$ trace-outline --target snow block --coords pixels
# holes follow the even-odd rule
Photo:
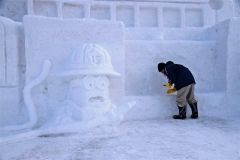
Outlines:
[[[234,18],[230,20],[229,25],[228,33],[227,46],[227,92],[231,94],[240,94],[240,83],[238,83],[238,82],[240,78],[240,69],[239,65],[240,59],[239,52],[240,48],[239,43],[240,45],[240,29],[239,31],[240,25],[240,18]]]
[[[22,99],[21,89],[21,85],[20,66],[19,68],[20,60],[20,55],[24,57],[23,51],[24,45],[20,45],[21,38],[20,37],[22,34],[22,25],[4,17],[0,17],[0,108],[1,112],[0,121],[0,128],[5,125],[18,123],[21,118],[20,110],[22,109],[20,103]]]
[[[19,50],[18,46],[19,40],[18,34],[19,36],[20,25],[6,18],[0,17],[0,36],[1,34],[0,43],[0,86],[14,86],[18,85],[19,79],[18,71],[19,57]]]
[[[59,106],[62,106],[67,97],[66,93],[68,88],[67,83],[59,76],[70,64],[71,60],[73,53],[83,52],[82,51],[84,44],[93,43],[102,46],[110,55],[114,69],[123,76],[119,78],[112,78],[110,84],[110,97],[116,105],[120,101],[124,94],[124,82],[125,68],[124,60],[125,62],[123,36],[123,27],[121,23],[115,22],[92,20],[85,20],[72,19],[64,20],[53,18],[46,18],[34,16],[24,16],[24,25],[26,41],[26,83],[28,84],[32,79],[36,78],[41,71],[41,67],[45,59],[52,61],[52,68],[49,74],[49,79],[44,83],[34,89],[32,93],[34,101],[38,107],[37,112],[39,115],[42,123],[50,118],[49,115],[51,115],[59,109]]]
[[[209,38],[212,39],[216,39],[216,43],[215,52],[216,52],[215,56],[214,60],[215,59],[214,63],[212,63],[215,69],[215,71],[213,74],[215,87],[217,90],[215,91],[226,92],[227,82],[226,76],[227,74],[227,48],[229,47],[227,47],[229,24],[229,20],[226,20],[208,29]]]

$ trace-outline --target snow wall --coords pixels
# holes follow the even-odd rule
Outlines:
[[[24,37],[22,24],[13,21],[6,18],[0,17],[0,49],[0,98],[0,106],[2,111],[4,111],[0,113],[0,126],[8,125],[22,122],[26,120],[25,113],[26,110],[24,109],[22,101],[22,91],[24,84],[25,61],[24,44]]]
[[[176,111],[175,96],[165,96],[165,90],[162,86],[167,80],[156,70],[158,62],[171,60],[186,65],[193,73],[197,82],[196,88],[200,115],[214,116],[219,115],[239,115],[239,110],[236,106],[240,88],[237,82],[239,78],[239,68],[237,64],[239,57],[239,36],[240,18],[231,18],[231,14],[225,5],[226,10],[221,22],[216,24],[214,12],[204,5],[208,9],[204,10],[185,10],[189,16],[194,15],[190,21],[185,21],[176,14],[179,10],[171,10],[172,4],[163,10],[169,19],[156,21],[148,18],[157,13],[152,7],[143,7],[140,13],[147,17],[143,21],[134,16],[135,11],[130,6],[135,4],[130,2],[127,6],[118,7],[117,20],[124,22],[112,21],[113,15],[106,12],[109,8],[103,8],[98,6],[90,7],[94,12],[83,10],[79,13],[84,13],[82,17],[88,16],[99,20],[76,19],[75,15],[82,15],[77,12],[62,12],[48,7],[44,9],[35,6],[35,14],[43,15],[48,17],[61,16],[67,16],[74,19],[66,19],[26,16],[22,25],[18,23],[1,18],[1,38],[1,60],[1,84],[0,88],[1,98],[1,106],[0,126],[17,125],[29,121],[26,105],[23,101],[23,87],[33,80],[40,74],[44,59],[52,61],[52,68],[46,81],[32,90],[33,100],[37,108],[39,126],[47,122],[53,113],[57,111],[66,98],[66,85],[57,75],[66,67],[71,54],[80,51],[85,43],[98,43],[109,52],[115,69],[122,75],[120,79],[111,79],[110,96],[115,104],[122,107],[129,102],[134,102],[135,106],[127,113],[125,120],[138,120],[169,117]],[[75,5],[66,5],[66,9],[73,11]],[[16,78],[9,78],[12,82],[5,83],[8,74]],[[210,17],[202,19],[201,13],[206,12]],[[7,46],[9,37],[17,40]],[[9,31],[9,35],[4,33],[14,27],[14,32]],[[44,5],[43,1],[34,5]],[[76,5],[78,12],[81,5]],[[196,21],[192,20],[197,17],[201,18]],[[52,2],[46,5],[54,6]],[[25,48],[23,41],[25,36]],[[11,64],[5,64],[9,60]],[[7,68],[13,68],[9,72]],[[12,27],[7,27],[10,23]]]

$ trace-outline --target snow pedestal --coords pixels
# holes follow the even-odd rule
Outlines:
[[[120,103],[124,93],[124,65],[123,28],[122,23],[91,20],[63,20],[52,18],[45,18],[33,16],[26,16],[24,19],[24,25],[26,41],[26,85],[37,77],[41,69],[43,62],[47,59],[52,63],[52,67],[46,80],[41,84],[32,89],[32,96],[36,107],[36,111],[38,118],[38,127],[54,119],[64,120],[64,115],[67,120],[66,112],[66,108],[68,113],[73,114],[70,120],[78,121],[90,119],[94,116],[101,114],[113,106],[110,99],[116,104]],[[123,76],[118,78],[110,79],[111,75],[118,75],[118,73]],[[98,108],[92,110],[93,107]],[[86,113],[91,111],[91,114]],[[88,68],[93,67],[92,70]],[[108,83],[110,86],[108,90]],[[118,72],[117,74],[114,70]]]

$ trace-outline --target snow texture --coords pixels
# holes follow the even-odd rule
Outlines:
[[[87,1],[67,0],[55,1],[49,0],[39,1],[31,0],[25,1],[1,0],[0,5],[0,14],[5,16],[0,18],[0,156],[0,160],[14,160],[27,159],[31,160],[60,159],[100,159],[148,159],[152,160],[163,159],[173,160],[182,159],[224,159],[236,160],[240,159],[240,131],[239,122],[240,110],[239,106],[240,86],[240,70],[239,66],[240,34],[239,2],[235,0],[162,0],[138,2],[122,1]],[[184,65],[191,70],[196,80],[196,96],[198,100],[199,119],[193,120],[188,118],[184,121],[171,120],[172,115],[177,112],[175,95],[166,95],[164,85],[167,80],[157,71],[157,63],[170,60]],[[190,110],[188,106],[187,116],[190,117]],[[5,17],[15,20],[24,22],[15,22]],[[27,10],[30,15],[25,15]]]
[[[207,117],[201,117],[201,119],[197,120],[176,121],[171,119],[147,121],[135,121],[123,123],[117,128],[100,127],[85,133],[78,134],[70,133],[48,134],[42,135],[37,138],[25,140],[16,140],[3,143],[0,147],[2,160],[19,160],[23,159],[34,160],[52,160],[56,159],[63,160],[70,159],[74,160],[78,159],[85,160],[102,160],[106,159],[119,160],[130,160],[134,159],[145,160],[157,160],[161,159],[168,160],[181,160],[185,159],[198,160],[204,159],[209,160],[214,159],[223,160],[228,159],[235,160],[239,160],[240,156],[239,144],[240,134],[239,120],[228,120],[219,118]]]

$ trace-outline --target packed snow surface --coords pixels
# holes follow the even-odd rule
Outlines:
[[[188,119],[186,120],[173,120],[170,117],[164,120],[134,121],[122,123],[120,126],[114,128],[105,126],[98,127],[85,133],[78,134],[74,133],[48,134],[42,135],[37,138],[14,141],[10,141],[0,144],[0,150],[1,160],[79,160],[157,160],[180,160],[184,159],[205,160],[240,160],[240,132],[239,119],[232,120],[213,117],[202,117],[197,120]]]

